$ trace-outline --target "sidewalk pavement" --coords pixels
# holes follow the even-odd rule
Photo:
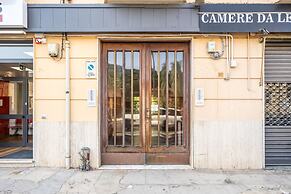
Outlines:
[[[237,171],[184,170],[97,170],[86,172],[82,172],[76,169],[68,170],[56,168],[34,168],[0,168],[0,194],[21,193],[52,194],[50,193],[82,193],[115,194],[162,194],[166,193],[189,194],[235,194],[239,193],[246,194],[291,194],[291,170],[275,170]]]

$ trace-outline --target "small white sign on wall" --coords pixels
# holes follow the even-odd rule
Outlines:
[[[88,94],[87,101],[88,107],[95,107],[96,105],[96,90],[94,89],[90,89],[88,90]]]
[[[86,61],[86,77],[89,78],[96,78],[96,61]]]
[[[195,93],[195,105],[198,106],[204,106],[204,88],[196,88]]]

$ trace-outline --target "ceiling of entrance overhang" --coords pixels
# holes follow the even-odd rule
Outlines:
[[[0,41],[0,63],[29,63],[33,61],[33,48],[32,43],[25,44],[9,43],[1,43]]]
[[[32,76],[33,68],[33,64],[31,63],[19,64],[21,63],[0,63],[0,80],[1,82],[1,77],[24,77],[25,75],[23,69],[23,67],[25,67],[25,71],[28,72],[28,76],[30,77]]]

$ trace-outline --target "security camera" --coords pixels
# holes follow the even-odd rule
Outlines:
[[[267,35],[271,33],[265,28],[261,28],[260,30],[259,28],[259,33],[264,34],[262,35]]]

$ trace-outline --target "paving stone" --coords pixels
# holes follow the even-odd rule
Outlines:
[[[184,194],[226,194],[239,194],[243,192],[246,188],[240,185],[196,185],[194,186],[185,187],[185,186],[170,187],[170,194],[177,194],[175,193]]]
[[[120,184],[130,185],[135,184],[146,184],[146,171],[144,170],[129,170],[122,178],[120,181]]]
[[[60,192],[79,193],[85,193],[96,192],[95,187],[95,185],[102,172],[103,171],[97,171],[83,172],[77,171],[79,172],[76,172],[65,182],[60,190]]]
[[[97,184],[101,185],[105,185],[120,184],[120,182],[128,172],[127,170],[103,170],[103,171],[100,177],[97,182]]]
[[[127,187],[117,192],[116,194],[164,194],[169,193],[169,188],[168,186],[160,185],[135,185],[129,188]]]
[[[217,194],[282,194],[291,194],[291,171],[276,170],[268,171],[261,170],[255,171],[229,171],[183,170],[113,170],[99,170],[87,172],[82,172],[78,170],[69,170],[53,168],[0,168],[0,194],[20,193],[25,194],[55,194],[53,193],[65,194],[86,193],[91,194],[95,193],[102,194],[159,194],[167,193],[172,194],[176,193],[183,194],[194,194],[198,193]]]
[[[1,192],[1,191],[5,191],[5,190],[10,188],[13,184],[14,182],[15,184],[15,180],[9,179],[0,179],[0,194]]]
[[[14,182],[3,190],[4,194],[5,192],[7,193],[11,192],[12,193],[28,193],[33,189],[36,187],[37,187],[37,183],[33,182],[34,181],[22,180],[14,180]]]
[[[9,174],[14,170],[17,170],[13,168],[0,168],[0,179],[3,177],[5,177]]]
[[[38,186],[30,191],[31,194],[52,194],[58,192],[60,192],[59,191],[64,183],[73,175],[75,171],[73,170],[57,170],[55,174],[48,178],[40,182]]]

